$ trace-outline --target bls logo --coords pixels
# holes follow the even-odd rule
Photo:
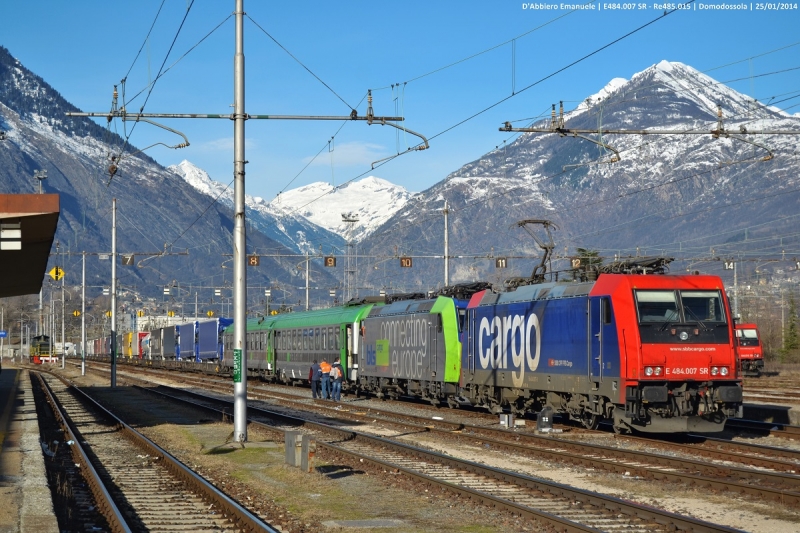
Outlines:
[[[377,364],[376,357],[376,348],[374,344],[368,344],[366,347],[366,366],[374,366]]]
[[[540,359],[541,339],[541,330],[538,316],[532,313],[527,317],[523,315],[485,317],[481,319],[478,338],[478,347],[480,363],[483,369],[511,369],[512,382],[514,386],[522,387],[526,368],[532,371],[537,370]],[[509,354],[512,360],[509,365]]]

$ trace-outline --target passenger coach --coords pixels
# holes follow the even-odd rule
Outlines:
[[[372,302],[296,313],[290,313],[248,320],[246,330],[247,356],[247,370],[266,379],[276,379],[285,383],[307,381],[312,361],[326,359],[330,362],[340,356],[346,379],[355,379],[358,374],[359,364],[358,356],[360,344],[357,338],[361,322],[373,307]],[[224,339],[225,349],[222,366],[226,370],[233,369],[233,325],[226,329]]]

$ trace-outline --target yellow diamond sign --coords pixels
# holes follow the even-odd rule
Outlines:
[[[57,281],[61,279],[64,275],[64,271],[59,266],[55,266],[54,268],[49,271],[49,275],[55,280]]]

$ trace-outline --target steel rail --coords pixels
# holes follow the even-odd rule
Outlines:
[[[93,495],[95,502],[100,509],[100,513],[106,518],[112,531],[128,533],[133,532],[120,511],[80,442],[73,431],[72,425],[56,400],[50,387],[39,372],[34,372],[42,388],[46,395],[47,401],[64,432],[66,442],[72,441],[70,448],[77,464]]]
[[[741,419],[729,419],[726,422],[726,429],[746,430],[750,430],[778,437],[782,437],[795,440],[800,439],[800,426],[795,426],[786,424],[765,422]]]
[[[163,464],[171,473],[209,501],[213,502],[225,511],[226,516],[233,526],[251,532],[280,533],[277,529],[265,523],[259,518],[212,484],[186,466],[173,456],[149,439],[129,426],[85,392],[57,374],[52,374],[63,382],[72,391],[84,399],[119,426],[121,433],[152,454],[163,460]]]
[[[433,421],[414,415],[390,412],[381,414],[388,418],[402,419],[402,423],[388,419],[389,423],[404,425],[419,430],[438,433],[458,440],[461,436],[457,432],[469,431],[472,435],[481,437],[496,448],[528,455],[532,453],[560,462],[588,467],[598,467],[613,473],[622,474],[629,472],[650,479],[683,482],[770,499],[785,505],[800,505],[800,477],[793,473],[798,465],[740,454],[731,459],[732,452],[728,453],[705,449],[698,449],[689,445],[669,443],[688,454],[697,453],[723,460],[740,460],[745,459],[756,466],[773,470],[767,471],[744,467],[719,465],[705,461],[610,447],[588,443],[577,443],[524,433],[513,433],[514,443],[497,439],[508,434],[506,429],[496,429],[456,422]],[[766,487],[750,484],[759,481],[765,481],[780,488]],[[203,379],[197,378],[198,386],[210,386]],[[649,438],[627,437],[625,438],[647,442]],[[268,393],[272,397],[277,396],[286,399],[282,394]],[[250,396],[253,400],[258,391],[250,391]],[[336,416],[343,416],[343,412],[336,412]],[[743,483],[733,479],[749,480]],[[676,472],[668,469],[681,469]]]
[[[384,413],[387,418],[400,418],[403,422],[388,420],[389,423],[402,425],[427,432],[438,433],[453,439],[460,439],[461,435],[453,432],[470,431],[475,439],[479,435],[488,444],[496,448],[525,455],[536,454],[538,458],[546,457],[551,460],[587,467],[596,467],[617,474],[629,473],[656,480],[691,484],[763,498],[793,506],[800,504],[800,477],[791,473],[773,472],[744,467],[719,465],[705,461],[632,450],[621,449],[588,443],[579,443],[522,433],[513,433],[515,443],[493,438],[509,433],[507,431],[466,424],[443,421],[433,422],[414,415],[394,413]],[[740,455],[735,460],[745,457],[762,468],[791,470],[785,461],[773,467],[773,461]],[[703,450],[704,454],[718,459],[731,460],[728,453]],[[678,444],[687,453],[697,452],[691,446]],[[771,483],[773,488],[750,484],[759,481]],[[182,392],[207,400],[202,394]],[[198,382],[203,386],[209,385],[198,378]],[[741,483],[735,479],[748,480]]]
[[[296,427],[303,427],[333,435],[337,441],[351,443],[357,440],[372,446],[392,449],[405,455],[410,455],[419,459],[438,462],[461,470],[518,486],[551,494],[563,498],[569,498],[639,519],[650,520],[673,530],[701,533],[732,533],[739,530],[640,505],[617,498],[487,466],[374,436],[259,408],[249,406],[249,412],[276,419]],[[471,489],[426,476],[420,473],[414,473],[415,477],[455,493],[469,495],[493,506],[500,506],[514,513],[524,512],[536,517],[561,531],[583,532],[596,530],[560,517],[552,523],[549,514]],[[394,469],[402,469],[397,465],[378,461],[373,458],[362,456],[335,444],[317,441],[317,450],[327,449],[337,453],[344,453]],[[175,390],[179,393],[219,405],[229,406],[232,402],[185,390]],[[205,409],[214,409],[176,396],[143,388],[141,389]],[[249,421],[272,431],[281,430],[254,420]],[[217,412],[224,415],[228,412],[223,410]]]

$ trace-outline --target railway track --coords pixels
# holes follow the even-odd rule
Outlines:
[[[365,416],[343,410],[340,405],[314,402],[313,409],[326,415],[363,424],[366,418],[400,426],[405,430],[435,434],[439,440],[472,443],[528,457],[601,470],[630,477],[682,483],[735,493],[758,501],[769,500],[793,507],[800,507],[800,452],[785,449],[699,437],[691,444],[672,442],[665,443],[648,438],[632,436],[616,436],[614,447],[540,435],[527,431],[510,431],[486,425],[487,415],[475,417],[483,422],[473,424],[440,420],[371,407]],[[249,398],[281,403],[293,411],[301,401],[304,409],[312,408],[309,399],[260,387],[250,387]],[[182,382],[226,395],[232,391],[230,382],[189,375]],[[631,448],[635,447],[653,450],[646,452]]]
[[[689,531],[704,532],[730,532],[736,530],[592,492],[480,464],[397,441],[342,428],[343,420],[327,420],[323,422],[250,406],[249,410],[251,423],[263,424],[268,430],[280,432],[301,430],[316,439],[317,454],[349,460],[351,464],[363,466],[366,462],[382,470],[408,476],[436,491],[447,492],[506,511],[516,516],[526,517],[561,531],[612,531],[620,529],[633,532]],[[180,399],[200,408],[215,409],[218,416],[232,413],[232,402],[173,388],[165,396],[176,400]]]
[[[726,423],[726,429],[750,432],[765,436],[772,436],[795,440],[800,440],[800,426],[794,426],[785,424],[738,419],[734,420],[729,419]]]
[[[52,408],[64,425],[76,462],[91,491],[96,507],[112,531],[185,531],[250,532],[255,531],[278,532],[143,436],[128,426],[79,390],[59,379],[44,378],[38,373],[38,378]]]
[[[483,415],[477,416],[478,424],[451,422],[371,408],[365,414],[356,408],[351,412],[341,405],[301,398],[293,394],[276,392],[273,387],[251,386],[248,396],[250,400],[260,399],[285,406],[284,413],[296,412],[299,402],[304,410],[312,409],[327,417],[335,417],[338,421],[351,420],[353,424],[368,426],[366,420],[399,426],[401,431],[420,436],[418,440],[426,440],[430,448],[442,450],[450,442],[476,447],[485,447],[500,453],[603,471],[632,479],[647,479],[663,482],[679,483],[696,488],[705,487],[717,492],[736,494],[755,502],[772,501],[794,509],[800,504],[800,478],[796,474],[800,466],[800,453],[776,448],[704,439],[701,443],[684,444],[659,442],[644,438],[615,436],[615,446],[604,446],[518,431],[496,428],[496,419]],[[185,385],[214,390],[227,397],[231,394],[230,382],[189,375],[181,378]],[[638,447],[660,448],[661,453],[651,453],[628,449],[618,443],[638,442]],[[484,422],[493,419],[491,428]]]
[[[323,404],[314,408],[336,419],[350,419],[357,424],[364,424],[368,420],[397,425],[399,430],[431,435],[438,445],[445,446],[447,442],[457,442],[541,460],[600,470],[629,477],[681,483],[735,493],[758,501],[769,500],[793,507],[800,506],[800,476],[796,475],[800,468],[800,453],[750,445],[733,445],[723,448],[718,441],[715,445],[699,446],[692,444],[658,443],[650,439],[631,437],[614,438],[619,442],[635,443],[652,448],[659,447],[663,453],[646,452],[618,446],[608,446],[507,429],[439,420],[371,408],[367,413],[355,414],[341,407]],[[290,408],[296,400],[284,397]],[[274,400],[275,394],[271,393],[266,399]],[[258,400],[260,394],[254,393],[251,397]],[[761,453],[752,453],[757,447]]]

